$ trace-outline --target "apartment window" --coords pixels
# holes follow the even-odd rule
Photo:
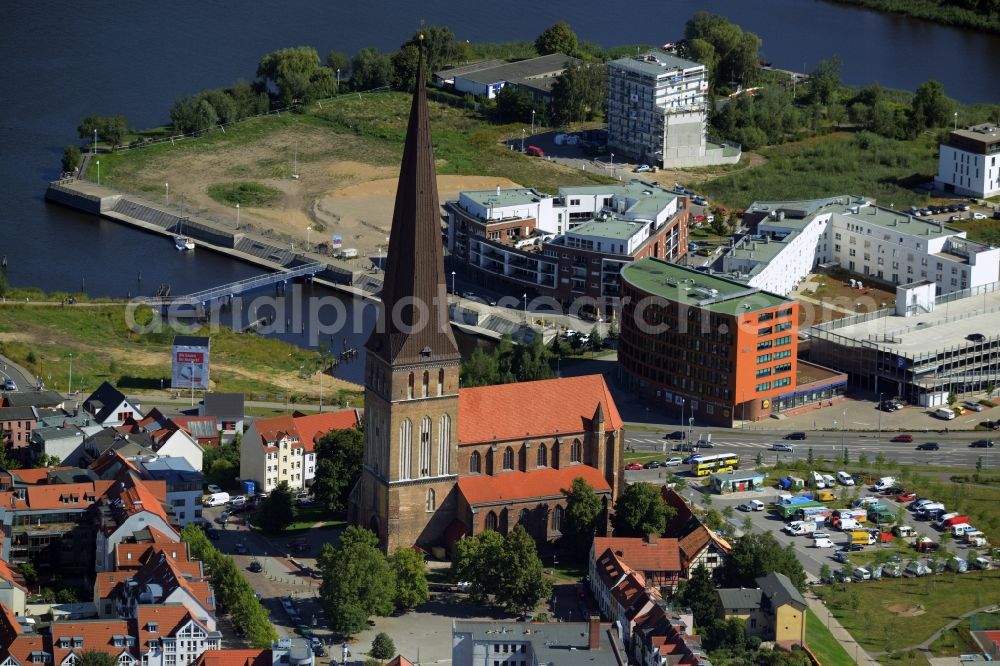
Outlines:
[[[757,350],[760,351],[766,349],[772,348],[772,341],[768,340],[766,341],[762,341],[757,344]]]
[[[564,511],[563,507],[557,505],[554,509],[552,515],[552,532],[557,533],[561,533],[561,525],[563,518]]]
[[[756,370],[756,378],[760,378],[768,376],[771,374],[771,368],[765,368]]]
[[[538,447],[537,456],[537,467],[547,467],[547,449],[546,445],[542,444]]]
[[[757,356],[757,360],[756,361],[758,364],[768,362],[771,360],[772,356],[771,354],[763,354],[765,355],[761,355]]]
[[[768,326],[770,327],[764,327],[759,329],[758,331],[758,335],[761,336],[768,335],[772,333],[772,327]]]
[[[774,374],[779,374],[789,372],[791,368],[791,363],[783,363],[785,364],[780,364],[774,367]]]
[[[775,332],[782,332],[788,330],[792,328],[792,322],[785,322],[779,324],[775,326]]]
[[[790,350],[785,350],[781,351],[776,351],[773,355],[775,360],[777,360],[790,357],[792,353]]]
[[[577,463],[581,462],[582,458],[582,443],[578,440],[574,440],[571,446],[571,462]]]
[[[773,383],[774,388],[777,388],[789,385],[791,382],[791,378],[786,377],[786,378],[775,379]]]
[[[428,489],[426,494],[425,509],[426,512],[434,512],[436,509],[436,494],[434,489]]]
[[[771,387],[771,383],[769,382],[763,382],[765,383],[758,384],[756,387],[756,391],[759,392],[766,391],[770,389]]]
[[[758,319],[758,323],[759,323],[771,320],[775,317],[773,312],[764,312],[759,314]]]
[[[783,346],[791,343],[791,336],[782,336],[784,337],[777,338],[774,342],[775,346]]]

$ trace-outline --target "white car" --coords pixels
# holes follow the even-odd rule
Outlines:
[[[669,466],[678,466],[683,464],[682,459],[678,457],[674,457],[664,461],[664,465]]]
[[[987,219],[987,217],[984,213],[974,212],[973,215],[973,219],[978,220],[982,220]]]

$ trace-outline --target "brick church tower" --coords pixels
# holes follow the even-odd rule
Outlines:
[[[352,492],[349,513],[352,522],[375,531],[386,552],[416,544],[425,548],[443,543],[444,533],[455,518],[458,470],[458,402],[460,357],[449,319],[441,237],[440,212],[424,79],[424,63],[421,57],[408,125],[395,202],[380,313],[376,327],[366,344],[365,393],[365,443],[362,476]]]

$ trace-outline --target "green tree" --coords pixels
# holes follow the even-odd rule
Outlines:
[[[468,583],[469,598],[475,603],[485,603],[498,590],[499,572],[501,567],[503,539],[502,535],[493,530],[487,530],[473,536],[463,538],[456,543],[452,566],[453,578],[457,581]]]
[[[950,406],[954,406],[957,402],[958,399],[956,394],[953,392],[949,392],[949,393],[947,397],[947,401]]]
[[[418,31],[405,43],[401,47],[401,51],[412,45],[415,48],[423,48],[425,63],[425,71],[429,77],[435,72],[440,70],[450,63],[462,61],[466,55],[465,51],[447,26],[429,26]],[[407,82],[408,86],[413,84],[412,76]]]
[[[867,467],[868,463],[868,458],[866,452],[862,451],[858,456],[858,464],[863,468]]]
[[[563,524],[562,531],[569,547],[570,551],[578,556],[586,556],[590,543],[597,528],[602,509],[602,503],[591,485],[583,477],[577,477],[572,482],[570,489],[561,491],[567,496],[566,513]]]
[[[346,636],[356,634],[365,628],[370,615],[389,615],[394,609],[395,576],[392,567],[379,549],[377,536],[368,530],[355,526],[349,526],[343,531],[337,548],[325,543],[318,559],[318,566],[323,576],[319,595],[333,631]]]
[[[344,78],[348,76],[350,68],[350,59],[345,53],[335,50],[331,50],[328,54],[326,60],[326,65],[331,71],[335,73],[339,70]]]
[[[358,91],[363,91],[386,87],[392,84],[393,76],[393,65],[389,55],[372,48],[363,48],[356,53],[351,63],[351,89]]]
[[[602,349],[604,341],[600,333],[597,324],[592,329],[588,337],[588,343],[592,350],[596,352]]]
[[[82,119],[77,129],[79,137],[88,142],[93,141],[95,130],[99,135],[103,124],[103,118],[96,114],[90,114]]]
[[[392,569],[396,585],[394,597],[394,603],[397,609],[411,609],[429,600],[429,589],[424,558],[422,553],[412,548],[400,548],[387,558]]]
[[[830,580],[832,574],[829,565],[825,563],[821,565],[819,572],[819,577],[821,582],[826,582]]]
[[[499,576],[498,590],[495,595],[495,602],[510,612],[532,610],[541,599],[547,598],[551,593],[551,583],[544,575],[542,563],[538,556],[535,542],[522,525],[517,524],[504,541],[501,550],[501,567],[498,572]]]
[[[930,80],[921,84],[917,89],[911,103],[910,115],[913,131],[918,132],[928,128],[946,126],[953,118],[955,103],[945,93],[943,85],[939,81]]]
[[[685,607],[691,608],[696,628],[706,627],[718,616],[719,604],[714,582],[710,573],[703,565],[699,564],[693,571],[689,580],[684,583],[682,588],[677,592],[680,603]]]
[[[807,464],[812,465],[814,462],[814,452],[812,447],[809,447],[807,453]]]
[[[81,162],[81,151],[76,145],[67,145],[64,149],[62,160],[62,171],[68,173],[75,173]]]
[[[850,461],[850,455],[848,449],[844,448],[843,451],[842,459],[842,463],[844,466],[849,465]]]
[[[239,119],[250,117],[266,113],[270,105],[269,98],[262,84],[253,85],[244,81],[240,81],[228,89],[228,93],[233,100]]]
[[[759,67],[759,52],[761,41],[756,34],[744,31],[737,25],[730,22],[724,17],[699,10],[686,24],[685,37],[689,43],[695,40],[702,40],[712,45],[717,59],[717,67],[714,79],[709,82],[713,90],[721,86],[726,86],[731,82],[736,82],[746,86],[752,85],[757,79]]]
[[[204,131],[213,127],[218,123],[218,116],[211,104],[199,94],[179,98],[171,109],[170,114],[174,129],[182,134]]]
[[[229,124],[234,122],[240,118],[239,112],[236,102],[230,93],[224,89],[214,89],[205,91],[201,94],[202,98],[210,105],[215,113],[219,123],[224,124]]]
[[[604,65],[592,63],[573,63],[557,79],[552,90],[553,117],[558,124],[565,124],[576,121],[592,120],[602,114],[607,95],[607,77]]]
[[[785,574],[799,590],[805,589],[806,575],[791,543],[787,548],[782,548],[771,532],[753,532],[740,537],[734,542],[732,550],[721,568],[721,575],[725,584],[730,587],[753,587],[756,578],[772,571]]]
[[[412,44],[408,44],[391,56],[391,60],[393,72],[393,87],[403,90],[413,90],[419,65],[420,53],[418,47]],[[425,66],[424,77],[430,76]]]
[[[88,650],[81,653],[75,662],[76,666],[117,666],[117,658],[106,652],[94,650]]]
[[[714,81],[718,65],[718,56],[712,43],[704,39],[696,38],[687,42],[687,57],[706,66],[708,81]]]
[[[373,639],[369,654],[376,659],[381,661],[390,659],[396,655],[396,649],[394,643],[390,637],[384,632],[379,632]]]
[[[111,144],[112,148],[116,148],[122,144],[125,137],[128,133],[128,128],[126,119],[124,115],[107,116],[104,120],[103,126],[99,128],[99,133],[105,141]]]
[[[37,579],[37,570],[32,562],[26,562],[18,566],[19,569],[26,582],[30,585],[34,583]]]
[[[257,77],[273,85],[283,106],[289,106],[296,102],[304,102],[317,98],[316,83],[323,80],[324,75],[320,63],[320,57],[314,48],[304,46],[276,50],[262,57],[257,68]]]
[[[668,507],[664,501],[658,487],[645,483],[636,483],[627,486],[615,505],[615,513],[613,521],[616,536],[635,536],[661,535],[665,528],[666,522],[677,512],[672,507]]]
[[[5,297],[8,291],[9,285],[6,276],[0,273],[0,298]],[[4,438],[0,437],[0,441]]]
[[[281,481],[263,503],[257,513],[257,522],[264,531],[274,533],[283,531],[294,521],[296,512],[294,500],[291,489],[286,481]]]
[[[535,41],[535,47],[539,54],[546,55],[557,53],[572,55],[577,52],[578,40],[576,34],[565,21],[559,21],[549,27],[538,36]]]
[[[470,356],[468,361],[462,364],[461,371],[461,383],[463,387],[472,387],[494,385],[500,383],[499,361],[497,355],[483,351],[482,347],[476,347]]]
[[[203,471],[207,483],[214,484],[226,490],[236,490],[240,464],[240,447],[241,435],[237,434],[233,441],[222,443],[218,446],[206,448],[203,457]]]
[[[716,618],[704,630],[703,645],[707,651],[725,651],[730,654],[741,655],[746,651],[747,643],[745,621],[741,618],[734,617],[726,619]]]
[[[15,470],[21,468],[21,464],[17,459],[10,455],[10,450],[4,442],[8,439],[7,431],[0,429],[0,469],[7,470]]]
[[[331,513],[339,513],[346,510],[348,496],[352,488],[360,476],[364,446],[364,432],[357,428],[330,430],[315,444],[316,458],[316,469],[312,490],[316,499]]]
[[[836,101],[836,95],[841,86],[841,62],[839,57],[835,56],[829,60],[820,61],[809,77],[810,93],[811,100],[815,103],[829,105]]]

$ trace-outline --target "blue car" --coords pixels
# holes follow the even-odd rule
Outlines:
[[[695,462],[701,458],[701,454],[692,454],[683,460],[683,464],[691,464]]]

